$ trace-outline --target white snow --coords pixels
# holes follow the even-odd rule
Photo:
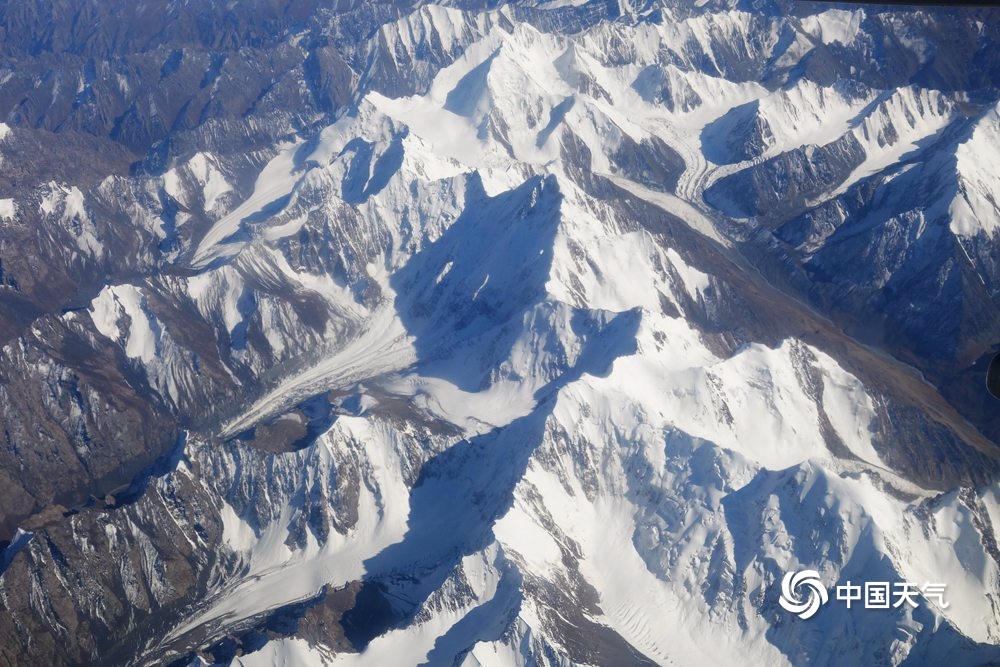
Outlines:
[[[329,667],[333,658],[332,652],[321,647],[312,645],[305,640],[294,638],[278,638],[267,643],[261,650],[245,655],[236,657],[231,664],[240,667]]]
[[[814,145],[821,146],[831,142],[843,135],[850,129],[850,123],[865,106],[873,100],[874,94],[859,98],[845,96],[835,87],[823,87],[811,81],[800,81],[793,88],[782,90],[761,99],[760,114],[769,121],[769,127],[775,142],[765,155],[771,155],[804,145]]]
[[[232,187],[221,173],[210,160],[209,156],[204,153],[197,153],[188,163],[189,168],[203,186],[203,198],[206,210],[211,211],[215,209],[220,197],[232,191]]]
[[[124,348],[127,356],[149,364],[157,358],[157,337],[151,326],[150,317],[146,310],[145,299],[140,289],[133,285],[125,284],[114,286],[106,286],[91,303],[90,313],[94,323],[100,333],[111,340],[120,341],[125,336]],[[126,321],[126,328],[123,333],[118,324]]]
[[[285,196],[290,195],[300,175],[296,172],[294,158],[301,143],[281,146],[277,155],[263,169],[257,179],[252,194],[238,206],[217,221],[201,240],[191,261],[192,268],[204,268],[214,261],[231,257],[238,253],[245,243],[241,241],[226,241],[241,229],[243,219]],[[205,191],[206,201],[210,198],[219,196],[227,191],[225,181],[213,180],[210,175],[205,181]],[[206,161],[205,165],[206,173],[208,169]]]
[[[910,87],[881,97],[801,81],[773,91],[696,71],[717,61],[719,44],[740,44],[750,57],[797,61],[816,42],[850,45],[858,38],[863,11],[829,10],[801,21],[802,31],[778,54],[781,31],[748,34],[753,17],[733,10],[645,25],[619,22],[577,35],[546,35],[528,24],[505,25],[511,11],[485,12],[473,21],[460,11],[427,6],[379,30],[390,46],[386,58],[412,55],[427,39],[455,52],[424,93],[397,99],[372,92],[322,133],[305,159],[300,141],[283,145],[263,169],[250,196],[220,218],[200,242],[191,265],[203,273],[186,279],[186,291],[206,318],[232,331],[244,320],[239,305],[250,276],[300,292],[318,295],[339,317],[305,356],[293,357],[298,335],[309,335],[279,304],[260,298],[260,320],[283,323],[263,332],[287,371],[220,430],[224,439],[328,390],[359,401],[313,447],[272,457],[302,475],[297,484],[324,467],[344,464],[369,476],[358,486],[358,523],[320,544],[310,531],[304,548],[287,546],[295,513],[301,508],[285,498],[273,504],[274,516],[262,527],[241,518],[235,504],[219,498],[224,542],[247,567],[169,634],[216,627],[377,573],[374,556],[408,539],[423,578],[428,558],[474,520],[455,499],[426,519],[434,528],[414,537],[412,472],[431,456],[462,452],[469,439],[495,437],[490,446],[531,448],[509,487],[499,465],[508,449],[490,451],[496,459],[449,462],[424,484],[454,481],[458,500],[504,500],[486,539],[464,548],[416,615],[378,638],[361,654],[334,654],[296,639],[274,640],[238,665],[307,664],[382,665],[424,661],[434,649],[454,648],[449,631],[479,609],[496,639],[476,641],[463,665],[528,664],[531,642],[558,641],[546,616],[566,611],[546,608],[525,586],[516,595],[504,586],[506,568],[563,589],[580,578],[598,593],[589,619],[613,630],[660,664],[787,664],[788,659],[767,637],[773,619],[761,614],[755,597],[772,584],[773,569],[818,568],[826,582],[877,563],[918,582],[946,581],[952,605],[933,613],[979,641],[1000,641],[1000,624],[984,592],[999,586],[997,564],[987,554],[972,511],[956,492],[942,495],[897,477],[873,441],[879,396],[833,357],[787,333],[783,341],[752,342],[722,356],[686,316],[690,308],[711,306],[717,280],[700,255],[654,234],[575,183],[563,155],[571,140],[592,154],[587,168],[623,191],[680,219],[720,258],[737,260],[718,217],[702,203],[703,189],[722,176],[801,145],[824,146],[852,132],[867,155],[839,190],[894,164],[953,120],[952,102],[945,94]],[[482,205],[468,183],[480,178],[488,198],[549,176],[560,189],[552,242],[530,258],[545,267],[537,294],[506,322],[464,338],[444,330],[424,358],[419,318],[407,310],[412,295],[392,289],[394,276],[443,238],[456,248],[426,278],[436,299],[461,298],[473,303],[441,303],[441,309],[469,307],[474,325],[492,290],[510,290],[527,274],[506,273],[486,252],[472,271],[461,260],[481,239],[451,237],[457,217]],[[951,203],[953,232],[967,237],[998,226],[989,164],[1000,139],[1000,116],[987,113],[957,156],[964,190]],[[278,247],[282,240],[324,221],[378,294],[364,304],[338,279],[294,267]],[[759,157],[736,165],[711,165],[702,153],[700,130],[736,106],[756,101],[773,134]],[[90,306],[101,334],[123,344],[127,354],[148,363],[157,342],[139,288],[129,285],[106,287]],[[686,162],[675,194],[628,178],[609,158],[626,142],[661,138]],[[357,202],[342,187],[355,155],[347,144],[361,138],[377,155],[402,135],[402,164],[379,192]],[[231,191],[209,155],[196,155],[186,167],[202,186],[206,209]],[[644,101],[633,85],[646,67],[661,67],[665,85],[678,93],[679,109]],[[246,218],[288,197],[288,215],[232,241]],[[1000,491],[983,491],[982,511],[1000,526]],[[539,417],[537,443],[504,428]],[[760,526],[745,526],[730,514],[727,497]],[[893,632],[913,632],[912,617],[892,620]],[[179,172],[168,177],[178,197],[184,194]],[[889,661],[907,657],[902,639]],[[709,602],[706,587],[718,586],[719,602]],[[424,419],[447,434],[422,431]],[[467,383],[473,366],[489,369]],[[369,182],[375,174],[375,158],[366,165]],[[613,323],[631,321],[624,334]]]
[[[926,89],[904,88],[894,91],[889,98],[881,102],[852,132],[866,152],[866,160],[835,190],[826,197],[834,197],[846,192],[849,187],[860,180],[899,162],[905,155],[915,150],[918,142],[939,132],[952,120],[953,103],[940,92]]]
[[[832,9],[801,18],[801,26],[805,31],[825,44],[839,44],[848,46],[852,44],[859,34],[861,21],[866,17],[863,9],[851,11],[836,9]]]
[[[1000,114],[995,107],[978,122],[969,139],[959,145],[956,151],[957,169],[960,190],[951,202],[949,209],[951,231],[956,235],[970,237],[983,233],[993,238],[1000,229],[1000,211],[992,193],[995,189],[996,177],[992,167],[993,157],[1000,148]]]
[[[314,596],[326,583],[338,588],[364,575],[364,561],[401,538],[406,529],[408,489],[404,483],[399,461],[393,454],[396,435],[384,426],[375,425],[362,418],[342,417],[322,439],[318,447],[319,460],[329,461],[332,451],[346,440],[364,442],[378,496],[364,484],[359,488],[358,521],[347,534],[331,532],[329,541],[320,546],[312,536],[306,549],[293,551],[285,545],[292,506],[280,507],[280,518],[267,526],[258,534],[227,505],[221,507],[225,544],[236,552],[249,556],[249,570],[235,586],[223,590],[217,598],[211,599],[203,610],[172,630],[168,637],[176,637],[202,625],[224,619],[237,620],[292,602]]]
[[[372,314],[367,328],[352,342],[298,374],[290,377],[224,426],[221,436],[229,437],[244,430],[264,418],[281,412],[304,399],[325,390],[348,388],[365,379],[400,371],[413,362],[415,358],[404,328],[395,314],[390,311],[381,311]]]
[[[13,198],[5,198],[0,200],[0,219],[11,220],[15,219],[17,215],[17,207]]]
[[[434,417],[459,426],[467,433],[475,434],[506,425],[529,412],[537,405],[533,395],[535,388],[529,383],[498,381],[485,390],[474,392],[464,391],[451,382],[441,378],[407,375],[399,378],[388,378],[379,384],[379,388],[396,396],[408,398],[414,406]]]

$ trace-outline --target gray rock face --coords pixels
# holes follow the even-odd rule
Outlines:
[[[791,2],[376,3],[254,2],[139,2],[116,8],[99,1],[0,6],[0,665],[294,664],[633,665],[747,661],[759,664],[982,663],[1000,660],[1000,561],[994,525],[1000,518],[1000,417],[980,377],[997,346],[999,187],[989,166],[999,150],[997,15],[985,10],[848,9]],[[855,613],[832,602],[809,622],[786,614],[777,602],[784,572],[816,568],[828,588],[855,580],[948,581],[952,604]]]

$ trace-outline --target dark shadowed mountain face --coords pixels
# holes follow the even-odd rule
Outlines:
[[[1000,340],[1000,179],[1000,15],[993,10],[764,1],[314,2],[77,2],[0,3],[0,665],[403,665],[934,664],[977,665],[1000,661],[999,410],[984,381]],[[848,582],[944,582],[946,605],[930,596],[887,610],[848,608],[833,593]],[[805,620],[778,604],[785,573],[814,569],[832,600]]]

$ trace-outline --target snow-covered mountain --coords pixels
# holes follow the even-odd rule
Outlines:
[[[464,665],[985,664],[1000,662],[999,413],[982,383],[1000,331],[998,248],[1000,182],[990,166],[1000,152],[1000,14],[985,10],[921,10],[798,2],[581,1],[394,3],[255,2],[244,5],[144,0],[114,12],[97,0],[0,5],[0,424],[0,664]],[[836,589],[868,582],[947,584],[945,595],[885,609],[847,608]],[[778,604],[784,574],[814,569],[831,598],[812,618],[798,618]]]

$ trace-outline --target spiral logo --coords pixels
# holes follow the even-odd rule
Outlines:
[[[796,573],[787,573],[782,580],[782,591],[779,603],[786,610],[797,615],[804,620],[811,617],[819,610],[820,606],[828,602],[828,591],[819,578],[819,573],[814,570],[806,570]],[[800,598],[797,593],[800,586],[809,589],[806,599]]]

